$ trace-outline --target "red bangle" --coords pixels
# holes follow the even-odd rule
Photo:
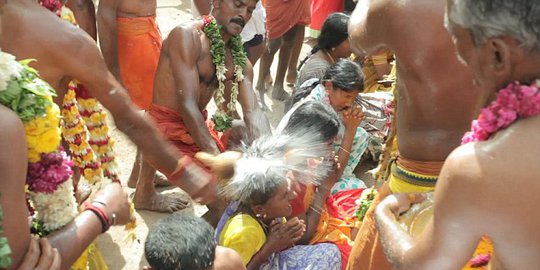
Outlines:
[[[102,233],[106,232],[109,229],[110,225],[108,218],[104,211],[96,206],[92,204],[88,204],[85,208],[85,211],[88,210],[93,212],[98,218],[102,226]]]

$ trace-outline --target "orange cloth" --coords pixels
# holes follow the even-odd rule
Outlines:
[[[309,244],[324,243],[332,243],[336,245],[340,251],[342,262],[342,269],[345,269],[352,247],[351,230],[356,227],[357,220],[355,213],[357,206],[355,202],[361,195],[363,189],[354,189],[339,192],[328,197],[322,210],[317,229]],[[311,203],[315,190],[314,185],[307,185],[300,184],[297,197],[291,203],[293,209],[292,216],[296,216],[307,211]]]
[[[342,269],[346,269],[347,263],[349,259],[352,247],[351,230],[356,227],[357,219],[355,212],[357,206],[355,202],[361,195],[364,189],[352,189],[350,190],[341,191],[328,197],[326,201],[325,210],[321,213],[321,217],[315,234],[311,240],[310,244],[330,242],[335,244],[340,251],[342,262]]]
[[[133,102],[142,109],[148,110],[152,102],[154,77],[159,60],[162,43],[161,35],[155,20],[155,16],[128,18],[121,17],[117,17],[117,30],[118,58],[121,78]]]
[[[292,0],[288,1],[278,0],[267,0],[263,2],[263,4],[266,10],[266,26],[268,38],[270,40],[278,39],[284,35],[288,31],[297,24],[302,25],[308,25],[311,20],[309,0]]]
[[[181,152],[192,157],[200,150],[193,139],[183,121],[181,116],[178,112],[166,107],[154,104],[152,104],[149,109],[149,114],[156,124],[158,128],[167,139]],[[209,126],[209,131],[220,151],[224,151],[225,147],[220,139],[220,135],[214,129],[208,121],[207,122],[207,126]],[[205,120],[207,120],[207,111],[205,109],[202,113]],[[193,159],[197,162],[199,160]]]
[[[381,245],[379,241],[379,234],[375,223],[374,214],[376,206],[387,196],[392,193],[388,187],[388,183],[385,183],[378,191],[378,193],[375,197],[362,222],[355,240],[348,262],[347,269],[352,270],[391,270],[392,268],[385,256]]]

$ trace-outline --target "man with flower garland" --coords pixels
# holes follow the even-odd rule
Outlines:
[[[389,175],[367,212],[355,240],[348,267],[355,270],[383,270],[391,268],[382,251],[379,241],[373,215],[374,210],[379,201],[389,194],[405,192],[428,192],[434,190],[443,162],[452,150],[459,146],[462,134],[469,128],[470,122],[477,114],[481,105],[481,93],[478,87],[474,86],[470,72],[458,61],[450,36],[443,26],[444,11],[446,0],[414,0],[408,1],[376,0],[360,0],[357,5],[349,23],[350,46],[354,52],[371,54],[384,49],[395,52],[397,67],[397,97],[396,124],[398,156],[388,169]]]
[[[463,136],[463,145],[454,150],[445,161],[434,194],[433,216],[420,236],[413,240],[396,222],[397,217],[409,208],[411,204],[421,201],[425,196],[413,193],[393,195],[384,200],[376,210],[376,217],[381,236],[381,241],[388,259],[398,269],[458,269],[466,263],[480,238],[485,234],[491,238],[495,247],[490,269],[540,269],[540,259],[537,254],[540,249],[540,215],[538,211],[540,183],[540,170],[537,163],[540,152],[540,140],[538,136],[540,124],[540,34],[540,2],[536,0],[448,0],[446,12],[446,25],[455,43],[459,56],[472,72],[475,84],[479,86],[484,108],[477,119],[472,124],[472,131]],[[485,264],[489,256],[476,264]]]
[[[206,202],[214,200],[215,196],[215,185],[214,176],[202,167],[192,162],[190,158],[177,153],[171,145],[167,143],[151,123],[142,116],[131,102],[127,94],[121,85],[108,70],[95,43],[87,34],[68,23],[58,20],[55,15],[39,6],[35,1],[29,0],[0,2],[2,32],[0,36],[0,47],[20,59],[30,58],[37,59],[31,65],[41,72],[41,77],[55,89],[58,95],[55,99],[55,103],[60,103],[66,92],[68,82],[75,78],[88,87],[90,93],[100,101],[111,113],[118,128],[128,136],[144,153],[148,161],[167,176],[172,183],[179,186],[190,194],[193,198]],[[79,56],[74,59],[73,55]]]
[[[182,152],[191,157],[201,150],[211,154],[217,154],[225,150],[225,144],[216,131],[228,133],[233,123],[230,115],[236,111],[236,100],[241,104],[245,126],[252,132],[259,132],[260,124],[270,131],[266,118],[258,107],[251,83],[253,75],[252,67],[244,51],[240,35],[245,24],[249,21],[258,0],[214,0],[211,15],[186,25],[182,25],[172,30],[164,42],[160,60],[156,74],[153,103],[149,111],[150,117],[155,120],[163,134]],[[153,170],[148,164],[143,164],[134,200],[136,207],[164,211],[171,206],[155,204],[161,202],[156,200],[157,194],[152,184]],[[216,224],[221,214],[220,209],[225,205],[211,205],[208,219],[211,224]],[[212,117],[213,123],[209,123],[206,107],[213,96],[219,110]],[[224,93],[231,93],[230,98],[226,99]]]

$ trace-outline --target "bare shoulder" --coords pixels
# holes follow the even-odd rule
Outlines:
[[[197,59],[202,49],[202,36],[204,36],[204,32],[202,30],[202,22],[198,21],[192,21],[192,22],[181,24],[174,28],[169,34],[163,45],[166,46],[170,52],[179,52],[182,56]]]

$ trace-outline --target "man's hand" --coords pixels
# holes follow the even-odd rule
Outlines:
[[[393,194],[386,197],[380,204],[377,208],[383,209],[385,208],[389,210],[394,214],[396,218],[401,214],[405,212],[410,208],[412,204],[421,203],[426,199],[426,195],[422,193],[401,193],[397,194]]]
[[[104,210],[111,223],[112,214],[116,215],[115,216],[114,224],[110,225],[123,225],[131,221],[130,208],[130,202],[129,204],[127,193],[125,193],[119,183],[112,183],[99,190],[93,199],[90,200],[95,206],[100,207]]]
[[[234,175],[234,170],[236,162],[242,157],[242,153],[233,151],[229,151],[216,155],[214,155],[203,152],[198,152],[194,157],[210,168],[219,181],[225,181],[231,179]]]
[[[46,238],[37,239],[39,238],[31,238],[29,247],[27,252],[23,260],[21,265],[16,270],[56,270],[60,269],[61,263],[61,259],[57,249],[52,247]]]

